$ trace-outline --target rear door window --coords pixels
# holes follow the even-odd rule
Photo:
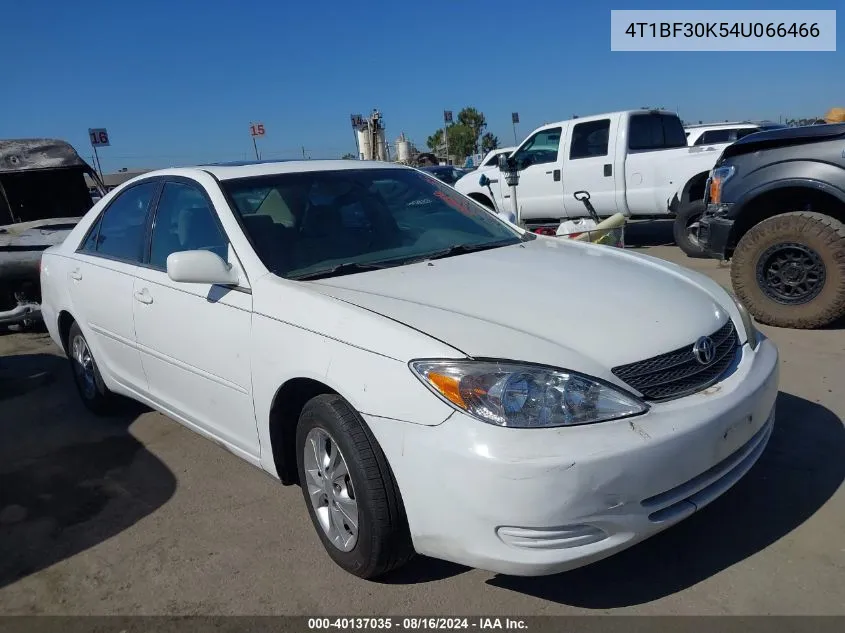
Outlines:
[[[610,118],[601,120],[581,123],[574,126],[573,131],[569,159],[575,159],[606,156],[608,152],[608,147],[610,124]]]
[[[88,253],[130,263],[139,263],[142,258],[146,232],[147,216],[151,203],[159,185],[158,181],[148,181],[134,186],[119,194],[109,205],[86,240],[81,250]],[[97,238],[91,239],[95,232]]]

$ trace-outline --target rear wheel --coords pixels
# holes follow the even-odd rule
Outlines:
[[[684,205],[678,212],[674,222],[673,231],[674,239],[677,246],[688,256],[694,258],[708,258],[707,254],[698,239],[698,223],[705,209],[705,205],[703,200],[697,200]]]
[[[845,224],[827,215],[810,212],[792,212],[769,218],[752,227],[742,238],[734,251],[731,272],[732,283],[736,293],[754,317],[762,323],[776,326],[803,329],[812,329],[827,325],[845,315]]]
[[[308,402],[303,409],[297,429],[298,465],[300,481],[306,505],[313,524],[329,556],[343,569],[362,578],[376,578],[405,564],[414,554],[401,497],[391,470],[383,453],[365,423],[351,406],[337,394],[319,395]]]
[[[75,321],[71,326],[68,334],[67,351],[78,393],[87,408],[98,415],[107,415],[114,411],[118,398],[106,387],[87,341],[77,323]]]

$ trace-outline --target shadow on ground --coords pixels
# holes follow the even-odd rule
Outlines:
[[[625,229],[625,243],[626,247],[635,248],[646,248],[656,246],[671,246],[675,245],[673,233],[673,220],[650,220],[648,221],[637,221],[626,224]]]
[[[118,415],[107,418],[95,418],[79,402],[65,359],[47,354],[0,356],[0,376],[16,378],[15,386],[4,384],[0,412],[0,588],[90,548],[128,528],[163,505],[174,493],[177,481],[170,470],[129,433],[129,426],[145,409],[128,401]]]
[[[721,498],[680,524],[630,549],[595,564],[556,576],[533,578],[495,576],[488,584],[563,604],[594,609],[607,609],[636,605],[656,600],[692,586],[755,554],[791,532],[811,517],[837,490],[845,478],[845,431],[841,420],[830,410],[802,398],[781,392],[778,397],[776,426],[766,451],[748,474]]]

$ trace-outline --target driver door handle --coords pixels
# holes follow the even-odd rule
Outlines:
[[[149,304],[153,303],[153,299],[148,290],[145,288],[140,291],[136,291],[134,294],[135,298],[140,302],[144,304]]]
[[[70,278],[74,280],[78,281],[82,279],[82,275],[79,269],[73,269],[69,274]]]

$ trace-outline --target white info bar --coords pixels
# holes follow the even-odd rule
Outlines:
[[[611,51],[836,51],[836,10],[611,10]]]

